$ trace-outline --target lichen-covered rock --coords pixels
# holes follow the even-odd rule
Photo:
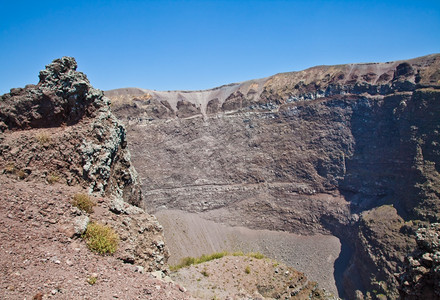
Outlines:
[[[3,141],[0,147],[0,166],[12,165],[18,170],[28,170],[30,178],[51,176],[69,184],[79,183],[88,187],[90,192],[117,196],[132,204],[141,205],[141,196],[137,174],[131,163],[126,140],[126,131],[124,125],[111,113],[109,99],[103,96],[103,92],[92,87],[85,74],[76,71],[77,65],[75,59],[70,56],[55,60],[40,72],[40,82],[36,85],[29,85],[21,89],[14,89],[0,98],[0,127],[11,132]]]
[[[125,202],[119,197],[113,197],[110,203],[110,210],[115,213],[118,214],[125,214],[130,215],[137,214],[145,212],[144,211],[138,207],[129,204]]]
[[[70,57],[65,57],[55,60],[39,73],[40,80],[37,85],[29,85],[24,88],[19,88],[11,89],[11,92],[2,96],[1,101],[0,118],[7,129],[21,129],[30,128],[53,127],[59,126],[62,124],[71,125],[75,124],[85,116],[89,117],[93,117],[100,108],[108,106],[108,99],[104,97],[102,91],[93,88],[84,74],[76,71],[77,64],[74,58]]]
[[[89,217],[86,215],[82,215],[75,217],[73,221],[74,233],[79,236],[83,234],[86,230],[89,222]]]

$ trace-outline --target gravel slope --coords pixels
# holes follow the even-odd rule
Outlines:
[[[150,273],[137,272],[138,268],[134,265],[124,263],[115,256],[103,256],[92,253],[83,240],[72,236],[71,226],[75,210],[70,203],[73,194],[84,191],[78,186],[72,187],[61,184],[49,185],[33,181],[17,180],[6,175],[0,175],[0,299],[143,299],[191,299],[190,295],[186,293],[184,288],[173,283],[157,279]],[[87,282],[92,276],[97,278],[96,283],[92,285]]]
[[[271,258],[284,263],[304,273],[310,280],[317,281],[321,287],[337,295],[337,291],[333,274],[334,270],[334,263],[340,253],[341,245],[336,237],[328,235],[318,235],[308,236],[298,235],[286,232],[263,230],[253,230],[243,227],[232,227],[204,219],[201,214],[196,214],[173,210],[163,210],[156,213],[157,218],[164,228],[166,241],[171,255],[168,262],[172,265],[177,264],[182,257],[190,256],[195,257],[225,250],[227,251],[260,252]]]

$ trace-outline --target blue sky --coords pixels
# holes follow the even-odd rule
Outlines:
[[[440,1],[221,1],[10,1],[0,0],[0,95],[12,88],[38,82],[38,72],[54,59],[63,56],[74,56],[79,64],[78,70],[84,72],[95,87],[104,90],[123,87],[139,87],[160,90],[190,90],[211,88],[224,84],[269,76],[281,72],[301,70],[315,65],[400,60],[440,52]]]

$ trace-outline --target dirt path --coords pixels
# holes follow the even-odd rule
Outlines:
[[[171,256],[169,260],[170,265],[177,264],[182,257],[190,256],[197,257],[202,255],[225,250],[229,251],[260,252],[271,258],[278,260],[304,273],[310,280],[317,281],[322,288],[337,294],[334,278],[334,263],[340,253],[341,245],[335,236],[325,235],[303,236],[290,233],[265,230],[253,230],[242,227],[232,227],[204,219],[200,215],[176,210],[163,210],[156,213],[159,222],[164,226],[166,243],[170,250]]]

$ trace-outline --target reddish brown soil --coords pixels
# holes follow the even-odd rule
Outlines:
[[[183,287],[154,278],[150,273],[136,273],[136,265],[125,264],[114,256],[103,256],[92,253],[81,238],[74,237],[71,224],[76,209],[71,206],[72,195],[83,190],[78,186],[71,187],[61,184],[49,185],[45,183],[33,181],[24,181],[13,178],[13,175],[0,175],[0,299],[147,299],[191,299]],[[96,283],[92,285],[86,281],[93,276],[97,277]]]

